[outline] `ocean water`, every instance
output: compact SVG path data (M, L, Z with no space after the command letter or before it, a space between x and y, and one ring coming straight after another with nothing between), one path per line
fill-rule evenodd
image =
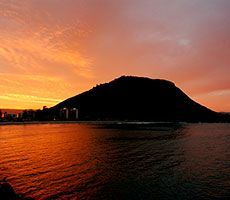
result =
M89 124L55 124L13 125L0 127L0 179L6 177L18 193L37 199L109 199L113 200L132 199L136 200L143 199L179 199L183 200L192 199L230 199L230 124L188 124L154 123L93 123Z

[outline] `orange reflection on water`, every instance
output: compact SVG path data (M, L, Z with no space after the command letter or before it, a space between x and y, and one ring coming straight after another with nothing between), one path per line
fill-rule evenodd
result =
M47 188L49 195L55 194L64 187L68 187L72 186L77 187L79 183L86 179L86 180L95 175L95 171L96 159L92 159L92 153L98 151L94 147L92 150L92 145L93 139L87 126L75 125L27 125L23 126L6 126L0 127L0 137L1 147L0 158L1 166L0 171L1 177L8 177L9 181L13 183L20 192L31 193L36 197L40 197L40 195L47 195Z
M152 199L169 199L169 197L177 197L181 199L198 199L202 197L206 199L226 198L229 193L228 173L230 173L228 165L229 157L229 124L162 124L121 123L117 124L87 124L42 124L11 126L0 126L0 179L6 176L17 192L39 199L104 199Z

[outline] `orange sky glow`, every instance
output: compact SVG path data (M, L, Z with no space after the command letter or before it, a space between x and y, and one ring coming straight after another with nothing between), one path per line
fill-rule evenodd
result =
M45 105L50 107L67 98L89 89L99 83L107 82L122 75L146 76L152 78L159 78L171 80L194 100L216 111L230 111L230 0L224 0L173 0L71 0L0 0L0 108L24 109L29 108L38 109Z

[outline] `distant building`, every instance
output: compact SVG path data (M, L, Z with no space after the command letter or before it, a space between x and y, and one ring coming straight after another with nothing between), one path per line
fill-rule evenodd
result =
M3 113L3 118L6 119L7 119L8 115L8 113L6 112Z
M73 110L75 114L75 119L77 120L79 117L79 112L77 108L73 108Z
M60 110L59 118L62 120L78 120L79 118L79 110L76 108L74 108L70 109L65 107Z
M35 111L31 109L29 110L24 110L22 114L22 119L25 121L34 121L35 119Z
M21 119L22 117L22 113L18 113L17 115L17 119Z
M73 120L78 120L79 118L79 112L77 108L72 108L70 111L70 119Z
M13 121L20 121L22 118L22 112L21 110L7 109L3 109L5 110L0 110L0 121L6 121L4 122L10 121L8 122Z
M61 109L60 112L60 118L63 120L68 120L69 118L69 109L65 107L66 108Z

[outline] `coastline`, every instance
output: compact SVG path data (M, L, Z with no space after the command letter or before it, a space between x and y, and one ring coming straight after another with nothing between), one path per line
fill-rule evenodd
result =
M0 126L13 125L27 125L52 124L93 124L91 125L96 124L130 124L128 125L135 124L143 125L160 124L171 124L180 123L185 124L189 122L174 122L152 121L103 121L97 120L99 121L37 121L19 122L0 122Z
M0 126L3 125L1 126L12 125L26 125L41 124L73 124L82 123L79 121L26 121L24 122L0 122Z
M228 124L230 122L182 122L184 121L179 122L155 121L114 121L116 120L112 121L103 121L97 120L99 121L35 121L17 122L0 122L0 127L2 126L21 125L37 125L42 124L40 125L51 124L78 124L101 125L107 125L111 124L116 125L138 125L154 125L159 124L163 125L175 124L213 124L226 123Z

